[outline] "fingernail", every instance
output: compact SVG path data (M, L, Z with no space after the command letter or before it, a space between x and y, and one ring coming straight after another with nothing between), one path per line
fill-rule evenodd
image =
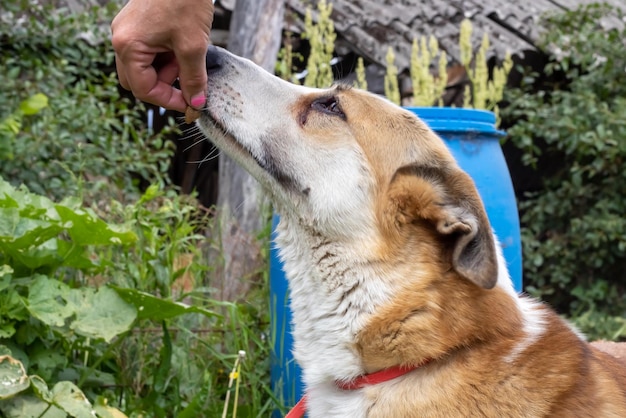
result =
M206 98L204 94L198 94L200 95L193 96L190 101L190 105L195 108L201 108L206 102Z

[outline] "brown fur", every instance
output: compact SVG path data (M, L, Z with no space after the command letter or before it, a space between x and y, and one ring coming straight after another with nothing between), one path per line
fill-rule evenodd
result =
M547 332L539 341L529 347L511 364L504 364L502 353L511 352L515 343L523 337L520 315L510 308L514 304L510 296L500 289L484 291L495 283L482 281L479 277L493 277L494 261L483 255L494 249L481 248L477 255L480 267L475 278L458 270L455 248L462 239L452 243L440 236L450 232L468 233L463 223L446 212L446 205L453 207L464 206L468 213L476 215L483 230L487 221L471 181L460 172L440 169L441 173L424 176L422 170L405 170L396 176L385 199L387 206L382 220L390 246L402 252L394 257L407 260L419 253L430 262L430 271L413 282L410 275L391 305L378 310L364 331L358 335L356 345L368 372L396 365L416 365L427 359L436 359L424 368L430 376L429 386L440 388L437 392L429 388L427 397L421 389L423 374L407 376L400 384L393 386L394 393L391 397L403 401L392 404L375 402L368 416L412 417L418 409L422 418L458 416L458 411L469 408L476 409L485 417L626 417L626 372L615 359L581 341L556 314L547 311ZM384 391L372 386L369 391L371 398L386 399Z

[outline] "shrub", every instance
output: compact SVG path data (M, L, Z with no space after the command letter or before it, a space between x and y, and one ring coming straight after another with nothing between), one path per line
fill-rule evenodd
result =
M114 417L161 417L220 416L229 379L228 373L242 348L248 353L241 366L239 416L267 416L277 405L269 389L269 351L267 293L250 293L245 303L234 304L213 300L203 247L211 245L202 234L210 222L192 197L179 196L168 184L167 173L173 146L163 138L174 128L174 120L164 132L154 133L146 126L144 106L121 96L113 69L113 54L108 40L108 26L113 10L95 9L78 16L31 2L0 0L0 378L0 417L38 416Z
M143 106L121 96L113 69L114 55L108 41L108 24L113 10L95 9L79 16L33 2L25 4L0 0L0 122L13 122L13 132L0 129L0 149L11 150L3 153L0 175L15 185L24 184L34 192L58 199L84 191L87 202L95 201L101 196L115 196L120 199L136 199L140 194L139 183L167 182L166 174L173 150L172 143L163 140L168 131L156 134L148 130ZM30 98L47 96L48 102L36 115L22 114L20 104ZM16 119L20 126L16 131Z
M592 338L602 337L614 339L626 337L626 217L626 171L624 167L626 160L626 51L624 45L626 30L602 30L600 21L618 12L607 7L595 5L547 18L543 47L550 52L550 60L543 70L544 78L535 73L527 73L525 87L509 92L510 105L506 110L506 117L518 121L508 132L510 141L524 152L524 162L532 167L549 166L552 170L543 173L542 185L539 190L528 193L520 204L526 290L548 301L563 313L569 315Z
M52 417L65 411L79 418L92 416L92 409L104 418L112 407L136 416L218 416L227 389L228 372L241 348L249 352L241 373L242 384L239 409L243 416L262 416L277 405L269 392L269 355L267 294L251 294L247 303L235 304L211 300L211 289L202 287L202 274L206 269L198 245L205 237L193 233L207 218L197 218L197 209L184 198L153 186L136 203L126 206L114 204L111 210L120 223L108 223L73 198L57 203L22 188L16 189L0 179L0 372L4 384L0 390L0 416L15 417L28 413L38 417L47 409ZM80 414L67 401L73 392L86 401Z

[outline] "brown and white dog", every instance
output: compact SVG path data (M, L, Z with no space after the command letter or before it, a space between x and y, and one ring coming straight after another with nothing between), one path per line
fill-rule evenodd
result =
M469 176L461 170L440 138L414 115L370 93L340 86L328 89L313 89L286 83L247 61L220 49L211 47L208 53L208 102L199 119L199 127L215 144L248 170L265 187L281 216L277 241L289 283L294 323L295 357L303 369L309 417L445 417L626 417L626 368L612 357L590 346L572 327L542 303L516 294L475 186ZM343 384L363 375L400 367L409 370L392 379L350 391Z

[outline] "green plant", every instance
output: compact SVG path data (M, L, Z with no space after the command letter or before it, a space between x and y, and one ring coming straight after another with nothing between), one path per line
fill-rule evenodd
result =
M248 303L236 304L215 301L210 298L211 290L200 283L189 284L186 280L200 278L205 269L198 250L177 266L176 257L189 254L191 246L200 245L199 235L188 232L199 225L188 216L198 208L183 198L151 186L138 202L129 206L113 205L110 217L120 219L120 224L108 223L73 199L58 203L0 180L0 359L0 376L8 376L13 383L0 392L0 411L9 417L18 416L23 407L33 411L70 411L63 400L68 390L84 394L99 415L105 417L107 408L121 409L131 416L141 414L152 416L216 416L228 387L228 369L236 352L245 348L249 359L241 364L241 375L246 377L240 388L238 409L242 416L264 416L278 404L269 391L269 345L267 339L267 302L260 303L257 299L267 299L266 293L251 294ZM166 283L140 281L145 276L135 275L136 280L127 280L124 273L131 275L147 264L156 270ZM186 234L177 235L179 229Z
M293 72L293 62L294 60L293 45L291 41L291 33L287 32L284 38L283 47L279 50L276 62L275 70L275 74L281 78L288 81L295 82Z
M2 0L0 6L3 11L0 23L0 114L1 126L12 126L11 130L0 130L0 147L6 150L0 166L0 174L15 185L26 184L30 190L57 199L82 191L85 201L94 202L108 195L114 195L120 200L134 200L140 195L140 185L157 181L167 183L166 174L173 148L171 141L163 140L172 127L156 135L146 126L144 105L120 96L114 69L113 53L108 41L108 25L113 9L93 9L77 16L39 3L13 2ZM40 101L38 108L25 108L24 105L46 96L47 103Z
M4 383L0 395L0 411L8 416L43 416L44 412L64 411L81 418L91 416L92 406L84 401L81 408L72 401L72 393L84 395L76 386L63 377L88 369L94 357L101 356L104 343L129 330L136 316L136 309L123 301L114 290L104 287L99 289L76 287L78 277L70 273L76 268L84 274L92 274L104 268L102 262L90 251L92 246L131 245L136 236L130 231L107 224L82 208L75 199L55 204L47 198L32 194L24 188L17 190L0 178L0 352L0 374ZM83 351L86 356L73 363L68 355L75 350ZM107 374L93 377L97 381L106 381ZM68 284L57 278L72 277ZM54 388L49 392L47 382L54 383Z
M205 247L211 245L203 234L211 220L192 197L181 196L168 185L167 174L173 142L164 140L174 125L157 134L146 127L144 106L121 96L113 69L113 54L108 41L108 25L114 9L93 9L79 16L36 3L0 1L0 111L1 147L0 175L11 182L0 181L0 326L0 373L23 372L13 377L6 393L0 392L0 416L25 416L15 409L28 404L39 417L52 418L64 416L64 389L86 396L90 416L121 416L178 417L217 416L228 388L228 370L240 349L249 353L242 365L238 409L240 416L264 416L279 405L269 389L269 360L267 282L240 304L213 301ZM48 98L48 105L35 113L22 105L40 93ZM90 320L100 326L86 327Z
M526 290L546 300L572 319L592 338L624 339L626 335L626 261L626 196L624 164L626 157L626 52L621 44L626 35L626 30L602 30L599 24L605 17L618 15L618 10L596 5L549 17L545 21L546 33L541 46L550 53L550 59L541 74L529 72L525 78L527 84L520 89L511 90L507 96L510 104L503 112L507 119L517 121L508 131L508 139L523 152L523 161L531 167L543 168L541 188L527 194L520 204Z
M38 93L21 102L17 110L0 121L0 159L6 159L10 160L14 158L13 149L16 138L22 128L23 120L24 116L31 116L36 114L48 105L48 99L45 95Z
M330 16L332 12L332 5L325 0L320 0L317 5L318 9L318 19L316 24L312 19L311 10L307 8L305 19L305 29L303 33L303 38L308 40L310 44L311 50L306 66L307 74L304 81L304 85L314 87L328 87L332 84L334 79L331 64L331 60L333 56L336 35L333 22Z
M365 69L363 58L359 57L357 60L357 64L355 69L356 79L354 84L357 89L367 90L366 72Z
M460 24L459 44L461 64L465 67L469 80L464 92L464 108L484 109L493 111L499 120L499 112L498 103L502 100L509 73L513 66L512 56L507 53L501 65L494 67L491 76L488 69L487 60L487 52L489 48L489 39L485 33L478 51L474 55L471 41L472 25L470 21L466 19ZM411 57L410 73L413 86L413 105L418 106L431 106L437 103L442 104L441 96L445 91L447 80L447 68L448 60L445 51L440 51L436 39L431 36L428 41L422 36L419 41L415 39L413 45ZM387 55L387 71L385 77L385 93L392 102L400 104L399 91L397 87L397 69L394 64L395 58L392 48L389 48ZM431 64L438 54L437 73L431 72Z
M386 73L384 77L384 88L385 96L393 103L399 105L401 104L401 100L398 82L398 72L397 68L394 63L395 61L395 55L392 48L389 48L386 55L386 61L387 65L386 69Z
M430 106L437 102L442 105L442 96L445 91L447 83L447 56L444 51L439 51L438 41L432 34L427 43L425 37L421 37L418 45L417 39L414 39L412 49L410 72L413 89L413 106ZM430 66L431 62L439 54L438 69L438 75L436 76L431 73Z
M219 416L225 395L228 391L228 370L239 350L244 350L249 354L243 363L241 375L247 377L241 385L238 410L242 416L262 416L277 405L269 389L269 342L266 334L269 323L267 309L267 281L258 291L249 293L245 303L238 304L214 301L211 297L214 290L209 287L211 270L207 268L206 239L200 232L210 229L214 219L201 212L193 198L182 196L154 185L147 190L138 202L128 205L115 204L111 206L113 218L132 226L138 238L137 244L119 251L109 251L106 256L113 261L105 276L119 287L137 289L156 294L165 300L184 301L195 307L219 311L223 316L215 318L190 312L186 315L169 321L166 330L152 319L142 317L137 330L113 351L118 361L115 367L119 386L126 395L126 411L146 411L157 415L175 411L199 414L205 416ZM161 367L161 383L157 386L155 372L164 361L149 354L159 350L172 367ZM171 347L165 351L164 338L170 333Z
M489 39L487 33L484 34L479 48L474 56L471 44L472 25L470 21L466 19L461 24L460 28L459 43L461 62L466 69L470 82L466 87L464 93L464 102L463 107L467 108L471 108L492 110L499 118L499 112L498 103L503 99L504 89L506 85L508 76L513 66L511 54L507 52L501 66L494 66L493 72L490 76L487 64L487 52L489 48ZM471 67L473 61L475 67Z

